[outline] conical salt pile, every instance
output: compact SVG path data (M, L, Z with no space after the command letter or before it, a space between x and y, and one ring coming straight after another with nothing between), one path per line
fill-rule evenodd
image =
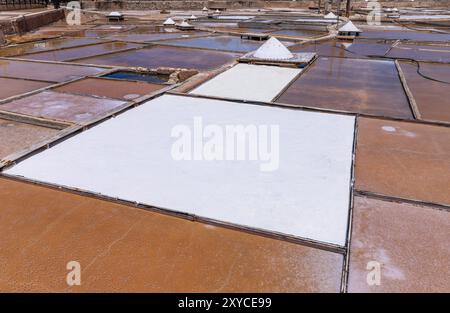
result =
M323 17L326 19L336 19L337 17L336 15L331 12L327 14Z
M275 60L285 60L294 58L294 55L277 39L274 37L272 37L264 43L253 55L253 57L262 59Z
M198 18L194 15L191 15L190 19L193 20L193 19L197 19Z
M344 26L339 29L339 32L355 32L359 33L361 32L350 20L349 22L344 25Z
M165 25L175 25L175 21L171 18L169 18L162 24Z
M208 11L208 8L207 7L203 7L202 11Z
M179 23L179 26L184 27L191 27L193 26L186 21L184 19L183 21L180 25Z

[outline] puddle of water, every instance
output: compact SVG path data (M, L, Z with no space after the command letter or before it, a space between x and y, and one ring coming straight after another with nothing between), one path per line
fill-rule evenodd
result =
M128 71L119 71L109 74L101 76L105 78L123 80L138 81L142 81L151 83L160 84L166 83L169 79L169 77L168 76L152 74L148 73L140 73Z
M388 61L340 58L325 58L320 58L283 93L277 102L314 107L339 110L350 112L371 114L403 118L412 118L412 114L405 94L402 87L394 62Z
M208 51L197 49L192 49L168 46L155 46L146 48L96 57L83 59L76 61L77 63L109 65L131 67L138 67L153 68L164 67L187 68L202 70L208 70L217 68L236 59L240 54L215 51Z

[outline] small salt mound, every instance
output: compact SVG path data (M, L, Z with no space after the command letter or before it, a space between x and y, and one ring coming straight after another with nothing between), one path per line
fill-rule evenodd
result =
M342 46L346 49L347 49L353 44L351 43L342 43Z
M327 14L323 17L326 19L336 19L337 17L336 15L331 12Z
M191 15L190 19L196 19L198 18L194 15Z
M207 7L203 7L202 11L208 11L208 8Z
M165 25L175 25L175 21L171 18L169 18L162 24Z
M179 26L184 27L191 27L191 23L190 25L187 21L184 20Z
M281 60L292 59L294 56L279 40L274 37L272 37L264 43L253 55L253 57L262 59L277 60Z
M120 17L123 15L119 12L113 11L114 12L110 12L108 16L111 17Z
M350 20L349 22L339 29L339 32L361 32Z

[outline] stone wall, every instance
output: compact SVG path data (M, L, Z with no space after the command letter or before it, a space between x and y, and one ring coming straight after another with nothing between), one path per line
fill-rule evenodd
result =
M0 22L0 28L4 34L8 35L13 34L24 33L43 26L50 24L66 17L63 9L59 9L57 10L50 10L26 15L15 18L9 20L5 20Z

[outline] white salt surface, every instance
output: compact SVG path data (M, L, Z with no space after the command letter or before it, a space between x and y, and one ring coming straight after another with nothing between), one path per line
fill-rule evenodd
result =
M234 99L249 100L268 102L272 101L284 88L290 82L303 70L300 69L261 65L238 64L201 85L190 92L192 94L218 97Z
M354 117L341 115L241 104L224 101L165 95L150 101L117 117L104 122L26 160L7 170L6 174L22 176L40 181L87 190L109 196L167 208L240 225L301 237L343 246L345 243L349 202L349 192L354 124ZM171 137L172 127L182 124L193 125L193 117L201 117L204 125L215 124L219 126L239 124L246 125L279 125L280 149L278 171L261 172L258 161L177 161L172 158L171 151L175 138Z

